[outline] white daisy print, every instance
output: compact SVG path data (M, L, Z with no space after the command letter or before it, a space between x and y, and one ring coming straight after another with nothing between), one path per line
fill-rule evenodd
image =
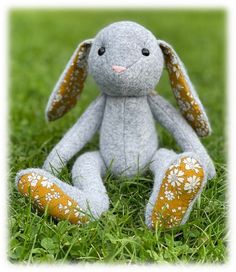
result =
M173 200L175 198L173 193L170 191L165 191L165 197L169 200Z
M188 90L186 93L186 94L189 98L194 99L192 93L191 94ZM192 104L193 103L193 99L190 103ZM198 106L197 103L196 106Z
M205 120L200 120L198 121L201 126L204 127L206 126L206 124Z
M185 88L180 84L178 82L176 85L176 88L180 91Z
M53 183L46 178L44 177L41 183L42 186L47 188L51 188L53 185Z
M186 117L189 121L193 121L194 119L194 118L193 114L189 113L186 115Z
M185 184L184 189L185 190L189 192L187 193L190 193L195 192L196 186L197 188L200 184L200 178L196 176L191 176L193 177L188 177L187 180L188 182Z
M200 121L205 119L203 115L204 114L200 114L197 116L197 120Z
M58 101L62 99L62 95L58 93L57 92L55 100ZM63 81L66 82L66 80Z
M74 215L77 216L75 217L84 216L81 212L79 206L77 205L74 210Z
M64 210L64 214L68 214L71 210L72 203L69 199L67 202L67 205L63 206L62 204L59 204L58 207L60 210Z
M169 209L169 204L167 203L165 203L162 207L161 209L164 210Z
M66 205L65 208L65 214L68 214L70 212L69 208L68 210Z
M176 169L172 169L174 170L170 171L170 173L167 178L168 181L173 187L178 186L184 181L183 174L184 176L184 172L180 170Z
M204 128L196 128L197 134L201 136L205 136L208 135L209 131L208 129Z
M55 199L59 199L60 198L60 194L57 192L55 192L53 196L54 196Z
M178 68L179 67L173 66L172 70L175 74L177 79L178 79L180 75L180 72Z
M173 88L173 91L176 98L180 99L181 97L181 96L180 92L178 88Z
M171 62L173 65L177 65L178 63L177 59L173 54L171 57Z
M79 217L80 213L79 211L75 210L74 209L74 213L75 217Z
M176 163L172 164L169 168L169 169L178 168L180 164L180 160L177 160Z
M51 201L53 199L53 195L51 193L47 193L45 196L46 201Z
M41 202L40 203L40 199L39 195L35 195L34 198L36 204L39 208L43 208L43 206Z
M62 114L64 112L65 108L65 106L60 106L62 107L59 107L56 111L58 115Z
M190 108L190 104L189 103L179 99L178 102L178 104L181 110L184 111L188 111Z
M36 174L37 173L32 173L32 174L28 176L28 181L30 182L31 186L35 187L40 179L41 179L41 176Z
M163 50L165 54L169 54L170 52L171 51L167 48L163 48L165 49Z
M170 70L171 72L173 65L169 62L168 61L167 66L168 70Z
M65 205L65 206L61 204L59 204L58 207L60 210L64 210L64 212L66 215L69 211L68 207Z
M189 158L184 159L183 161L185 164L185 169L188 170L193 170L197 173L200 171L198 170L202 168L201 167L197 161L196 159L188 157Z
M179 225L179 224L181 220L182 219L175 216L171 216L170 221L171 226L175 226Z

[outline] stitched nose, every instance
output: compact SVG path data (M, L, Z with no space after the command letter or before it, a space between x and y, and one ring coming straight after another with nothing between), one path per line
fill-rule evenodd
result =
M126 70L128 68L122 67L124 66L119 66L113 65L112 68L112 70L118 73L120 73Z

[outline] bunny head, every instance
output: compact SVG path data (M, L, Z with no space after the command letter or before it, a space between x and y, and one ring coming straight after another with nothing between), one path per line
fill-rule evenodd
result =
M137 23L129 22L118 22L110 25L98 33L93 42L89 56L88 63L89 67L89 71L103 93L113 96L138 96L145 95L152 90L153 90L158 82L162 72L164 60L161 48L159 47L156 39L152 33Z
M156 39L154 35L148 30L142 26L133 22L124 21L111 24L100 31L94 39L84 41L78 46L58 81L50 97L46 111L46 116L49 121L55 120L61 117L75 105L83 89L84 83L87 76L87 71L91 74L97 84L100 88L101 92L111 96L143 96L148 94L153 91L159 80L165 63L168 72L171 86L178 105L182 114L199 136L206 136L210 134L211 130L207 116L204 109L181 61L175 51L168 43Z

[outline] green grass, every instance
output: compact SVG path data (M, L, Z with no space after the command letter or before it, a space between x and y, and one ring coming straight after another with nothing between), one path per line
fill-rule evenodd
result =
M226 17L224 11L218 10L212 11L164 10L154 11L135 10L91 11L65 10L50 11L36 10L14 10L9 14L10 22L10 91L9 96L10 114L9 195L9 261L14 262L34 263L39 262L79 262L166 263L224 263L227 259L227 221L226 175L225 124L225 44L226 36L225 31ZM187 224L176 229L165 231L147 229L144 223L144 211L152 186L152 177L150 173L130 179L116 178L108 174L105 182L111 202L111 208L100 220L84 226L72 225L66 221L57 223L45 214L41 216L35 212L28 200L23 198L15 189L14 178L17 171L29 167L40 167L52 148L77 119L88 105L100 92L90 77L88 80L81 99L76 108L59 121L47 124L44 118L44 110L50 93L59 75L76 46L80 41L94 36L98 30L107 24L122 19L133 20L145 25L157 36L171 43L183 60L206 108L213 127L213 135L202 140L214 161L217 169L217 177L209 182L195 205ZM165 73L157 89L159 93L174 102ZM160 134L160 145L177 149L174 139L162 129L158 127ZM79 153L79 155L88 150L98 150L98 135ZM70 172L72 161L62 175L63 180L71 183Z

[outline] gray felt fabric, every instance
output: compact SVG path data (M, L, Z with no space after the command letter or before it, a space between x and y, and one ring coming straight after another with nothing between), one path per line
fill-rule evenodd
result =
M72 173L74 184L76 186L72 186L66 183L61 181L47 171L43 170L44 169L31 168L23 170L17 173L16 180L16 185L18 185L19 180L21 176L31 173L35 173L43 176L47 178L52 182L56 184L60 188L68 195L77 202L80 208L86 213L91 216L91 220L99 218L103 212L107 211L109 207L109 201L107 193L101 178L101 174L105 174L105 167L100 155L99 152L90 152L85 154L78 158L73 168ZM78 175L80 175L80 180L78 184Z
M152 226L152 222L151 218L153 209L154 206L159 193L162 182L163 179L168 168L178 160L184 157L191 157L197 160L197 161L201 161L200 160L199 156L195 153L191 152L184 152L180 154L176 154L174 151L165 149L166 148L160 148L155 154L152 159L152 163L150 165L150 169L153 173L154 177L154 184L152 192L146 207L145 216L145 222L150 229ZM189 206L181 222L181 226L184 222L185 224L189 216L193 206L196 200L202 191L205 185L207 180L206 176L205 176L201 186L201 188Z
M119 22L110 25L99 32L95 38L91 48L88 61L89 71L100 88L102 92L112 96L121 96L125 95L132 96L138 96L147 94L149 91L154 89L161 75L163 69L164 61L162 52L153 34L142 26L132 22ZM124 73L115 73L112 69L113 64L128 68ZM99 56L97 52L100 47L105 47L106 51L103 56ZM146 56L142 55L142 48L148 48L150 52L150 56Z
M106 167L102 158L101 157L100 152L96 151L92 152L88 152L78 157L73 166L72 171L72 178L74 186L82 190L88 191L99 190L102 192L106 192L106 190L103 184L102 179L106 172Z
M78 46L71 57L55 86L50 96L45 112L45 117L47 121L50 121L55 120L59 118L65 114L63 113L57 113L57 115L53 114L52 114L51 110L53 107L53 102L58 101L58 96L60 97L59 93L58 92L65 79L67 73L73 63L73 61L78 53L85 44L89 48L85 51L87 52L81 55L84 57L80 57L80 58L77 64L79 68L84 68L87 72L87 63L86 59L91 46L93 40L89 39L84 41L78 45ZM78 94L82 91L83 87L83 85L82 85L76 93ZM61 108L60 106L57 110L57 111L61 112ZM85 80L86 79L86 75L84 79ZM77 97L77 101L78 99L80 97ZM71 106L72 107L75 105Z
M101 157L100 153L96 151L97 152L88 152L80 156L76 161L73 166L72 171L72 178L74 186L78 188L79 190L83 192L86 199L87 204L85 212L91 211L92 215L97 219L104 211L108 210L109 206L109 200L102 178L106 172L106 168L102 158Z
M180 113L168 102L164 98L159 95L149 95L148 98L149 104L155 119L172 134L176 141L183 151L187 151L196 153L199 157L201 162L206 170L207 175L209 179L213 178L215 175L215 168L213 163L207 152L194 131L187 123Z
M178 63L180 68L183 73L188 86L189 86L190 92L197 104L201 112L201 118L206 121L208 129L209 129L209 134L211 134L211 128L210 123L207 116L206 112L203 106L195 89L187 73L186 69L184 65L175 51L171 45L164 41L160 40L158 40L158 44L166 47L171 49L174 53L174 57L176 62ZM177 90L173 90L175 93L175 95L178 95L178 91ZM202 134L199 131L200 135Z
M78 120L76 124L66 133L62 139L53 149L47 158L42 168L52 173L52 170L57 170L54 172L59 172L74 155L81 150L86 143L90 140L98 129L101 124L102 119L104 110L105 102L105 96L101 95L94 101L82 115Z
M150 169L152 172L154 176L154 183L151 195L147 204L145 214L145 223L146 223L148 227L152 227L152 223L151 219L153 208L157 199L161 184L162 184L162 180L168 167L170 166L172 162L176 160L176 153L173 151L162 148L155 152L155 153L152 159L152 163L150 165Z
M119 22L108 26L98 33L93 42L88 59L89 71L100 88L102 94L93 102L50 153L43 166L46 171L37 169L28 169L18 174L17 179L25 172L35 171L55 180L62 189L76 199L81 207L86 211L88 203L93 214L97 218L104 211L108 209L109 201L102 180L107 167L116 175L134 176L139 170L152 163L150 167L154 175L154 187L146 211L146 222L150 227L150 216L153 204L157 196L162 178L166 170L176 157L188 154L198 158L203 165L209 178L215 177L215 169L212 161L195 133L182 116L161 96L150 94L158 82L162 72L164 61L162 52L156 39L150 31L133 22ZM80 156L76 161L72 170L72 176L74 187L64 183L49 174L54 168L58 173L62 168L93 136L100 127L100 152L90 152ZM158 149L158 139L155 127L154 118L172 134L184 153L177 155L172 151L164 149ZM124 72L117 72L113 70L113 65L125 68ZM145 56L141 53L143 48L147 48L150 52L150 56ZM105 47L105 53L99 57L98 51L100 47Z
M157 148L157 136L153 117L147 101L147 96L133 97L115 97L107 96L105 110L100 132L100 148L102 156L107 166L111 167L112 172L116 175L123 174L121 175L131 176L136 174L138 170L141 170L149 163Z

